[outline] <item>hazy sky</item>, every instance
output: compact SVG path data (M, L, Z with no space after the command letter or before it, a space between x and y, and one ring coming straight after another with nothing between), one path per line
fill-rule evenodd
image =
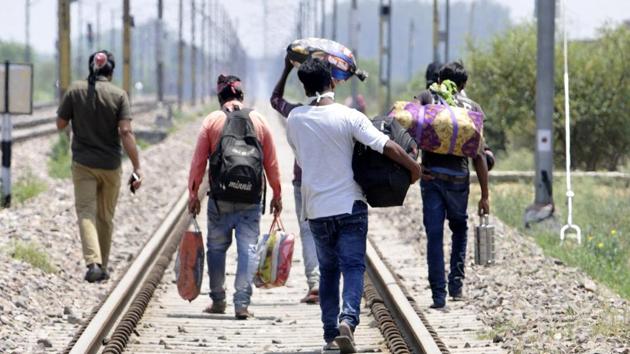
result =
M296 26L295 17L299 0L213 0L230 5L232 18L238 18L238 28L240 36L250 53L257 56L263 53L263 36L262 25L263 1L266 1L270 15L268 19L269 33L267 50L282 50L294 35ZM569 29L571 38L586 38L594 36L598 27L607 22L617 23L630 18L630 0L567 0ZM31 43L37 50L53 54L56 37L56 8L57 0L32 0L31 29ZM0 0L4 4L0 16L0 39L4 40L25 41L25 0ZM116 22L115 27L120 28L122 0L82 0L83 22L91 22L96 26L97 4L101 3L100 12L101 30L106 30L112 27L112 19ZM534 11L534 0L495 0L511 9L511 18L516 21L531 19ZM142 23L157 16L156 4L158 0L131 0L133 14L137 23ZM165 19L169 27L174 30L177 28L178 0L165 0ZM78 7L75 2L72 6L72 26L74 35L78 26ZM185 0L184 17L189 20L190 0ZM185 38L189 38L190 24L186 23L184 28ZM475 0L459 0L468 4ZM332 6L332 1L326 0L328 7ZM203 0L196 0L198 7ZM451 0L451 4L455 4L458 0ZM417 0L422 3L429 0ZM394 7L397 0L393 0Z

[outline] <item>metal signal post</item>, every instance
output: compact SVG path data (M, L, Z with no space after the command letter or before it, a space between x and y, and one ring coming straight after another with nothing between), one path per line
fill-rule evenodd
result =
M70 0L58 0L58 64L59 78L58 95L60 100L62 98L70 84L71 80L71 58L70 35Z
M184 52L183 29L183 0L179 0L178 25L178 64L177 87L177 100L178 110L182 110L183 90L183 68Z
M392 53L391 49L392 43L392 23L391 18L392 4L392 0L380 0L380 7L379 44L380 49L379 56L379 76L381 85L385 86L386 92L386 97L382 103L383 105L382 110L383 112L387 110L391 104L391 81L392 67L391 63L392 59ZM383 34L386 30L387 35Z
M158 0L157 4L158 6L158 18L156 24L156 55L157 63L156 67L157 81L157 96L158 102L163 102L164 98L164 65L162 44L163 34L163 0Z
M196 21L196 11L195 0L191 0L191 54L190 52L191 60L191 67L190 71L191 85L191 103L193 106L196 105L196 65L197 53L195 41L196 27L195 25Z
M537 67L536 90L536 126L535 163L536 167L535 186L535 200L533 205L527 208L525 215L525 223L537 222L553 216L554 208L552 184L553 164L553 120L554 98L554 72L555 20L555 1L538 0L536 8L537 22Z
M132 89L131 88L131 36L132 18L130 14L130 0L123 0L123 88L127 93L131 100Z
M358 34L360 26L358 19L358 7L357 0L352 0L352 7L350 11L350 22L349 33L351 45L351 49L354 55L356 60L358 61ZM357 99L358 95L357 80L359 80L355 77L351 77L351 88L352 102L353 108L357 108Z

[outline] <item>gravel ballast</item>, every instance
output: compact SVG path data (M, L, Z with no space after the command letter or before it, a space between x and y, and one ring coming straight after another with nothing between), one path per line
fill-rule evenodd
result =
M487 338L499 343L511 353L630 353L630 303L591 279L577 268L566 266L559 260L547 257L532 238L521 234L508 227L495 217L490 220L496 227L496 264L488 267L474 265L474 227L478 222L478 217L469 219L469 224L464 303L451 301L447 305L453 307L462 306L472 311L489 329L478 334L479 338ZM422 222L422 209L419 189L416 185L411 187L404 206L399 208L371 209L371 222L389 222L397 237L386 239L373 239L391 264L396 267L402 281L416 298L428 288L426 269L426 236ZM444 239L447 270L450 252L450 232L446 221ZM419 275L409 271L413 267L422 269ZM407 252L400 252L400 245L406 246ZM475 215L476 210L471 208L468 215ZM476 200L471 200L470 205L476 207Z
M78 327L90 312L106 295L113 284L113 280L99 284L89 284L83 280L86 269L83 259L74 206L73 186L70 179L59 180L48 177L46 164L51 147L58 140L55 135L30 140L14 145L13 162L14 180L18 180L29 174L43 180L48 186L47 191L21 205L0 212L0 353L59 352L64 348ZM131 172L131 164L127 159L123 160L122 187L115 218L115 228L110 263L111 279L117 279L164 217L177 197L186 190L189 165L201 121L201 115L195 121L184 125L161 143L151 146L140 152L143 172L145 176L142 188L133 196L125 184ZM57 271L46 273L26 263L11 257L13 243L17 241L31 243L48 255L48 260Z

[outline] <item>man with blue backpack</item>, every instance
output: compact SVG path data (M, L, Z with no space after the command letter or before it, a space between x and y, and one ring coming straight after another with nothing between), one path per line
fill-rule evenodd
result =
M422 157L422 169L421 189L423 208L423 221L427 236L427 258L429 278L433 301L431 308L440 309L446 306L447 285L446 281L443 245L444 221L448 219L452 235L452 244L450 260L450 271L448 275L448 292L454 301L463 300L463 281L465 273L465 260L467 244L467 211L469 191L470 190L468 158L446 154L438 154L423 150ZM428 85L428 89L414 98L423 105L440 102L464 108L471 111L482 112L481 107L463 93L468 77L467 73L462 64L458 62L451 62L441 67L438 74L438 81ZM478 205L479 214L489 214L488 165L494 163L494 158L490 150L486 147L472 160L481 187L481 198ZM427 70L427 82L430 76Z
M195 215L200 212L199 187L202 182L208 161L210 162L209 175L210 187L207 212L208 216L207 258L212 304L204 311L210 313L224 313L226 309L225 277L226 253L232 241L232 231L234 231L237 245L237 266L235 284L234 305L236 319L246 319L254 315L248 311L252 291L252 280L258 264L256 249L260 226L261 206L264 210L266 187L266 176L273 191L271 210L278 217L282 209L280 174L273 137L264 117L257 112L243 106L244 94L239 77L219 75L217 85L217 95L222 109L211 113L204 121L198 137L189 175L189 211Z

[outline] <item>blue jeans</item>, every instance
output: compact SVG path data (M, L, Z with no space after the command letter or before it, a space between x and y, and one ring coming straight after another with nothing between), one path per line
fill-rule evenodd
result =
M314 240L309 226L309 222L301 218L301 206L302 202L301 191L301 183L293 181L296 212L297 217L299 222L300 236L302 243L302 252L306 278L309 289L319 286L320 275L318 265L317 253Z
M340 321L345 321L354 329L359 323L360 305L363 292L365 266L366 240L368 228L367 205L361 201L354 202L352 213L308 220L314 238L319 262L320 278L319 298L324 332L324 341L329 342L339 335L338 325ZM341 275L343 275L343 306L340 314L339 288Z
M226 253L232 242L232 230L235 230L237 249L237 266L235 282L234 305L236 309L247 307L250 303L252 291L252 282L258 265L257 248L257 243L260 227L261 207L257 206L244 210L218 213L215 201L209 197L208 208L208 213L207 260L210 285L210 296L213 301L224 301L226 297L224 283L225 285Z
M422 180L420 184L423 204L423 221L427 236L427 252L428 274L434 304L439 305L445 304L446 292L445 267L443 248L443 234L445 217L449 222L449 227L452 232L452 244L450 260L450 271L448 277L448 290L451 295L457 295L462 290L465 268L465 261L467 242L467 209L469 190L469 183L455 183L437 179L429 181Z

